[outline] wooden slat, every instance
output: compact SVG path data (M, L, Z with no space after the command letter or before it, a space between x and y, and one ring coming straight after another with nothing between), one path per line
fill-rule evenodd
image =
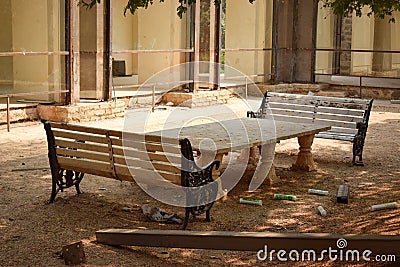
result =
M320 125L333 126L345 128L353 128L354 130L356 123L346 122L331 121L318 119L314 120L311 118L301 117L297 117L280 115L276 115L274 114L273 116L274 120L280 121L284 121L300 123L308 123L312 124L312 123Z
M400 256L400 236L396 235L389 236L377 235L342 235L322 233L282 233L260 232L243 232L199 231L167 230L118 229L105 229L96 232L96 238L98 242L109 245L126 246L164 247L173 248L206 249L245 251L263 251L267 245L267 255L261 252L261 256L270 256L269 252L282 250L286 251L286 259L291 250L297 250L301 256L303 251L312 250L319 254L315 258L319 258L322 251L326 251L330 248L338 250L337 241L344 238L347 242L349 248L343 248L344 253L349 249L359 251L361 260L363 251L368 250L372 251L372 255L391 255ZM324 256L328 259L326 252Z
M151 151L170 152L175 152L176 150L176 154L180 153L180 149L179 146L176 146L168 144L164 144L152 142L148 142L144 143L139 141L133 140L125 140L127 139L121 140L113 139L112 142L114 147L117 146L121 147L125 147L134 149Z
M72 141L66 140L57 139L56 137L55 142L55 144L60 147L72 148L98 152L108 153L108 147L104 145L90 144Z
M56 128L61 129L78 132L85 133L95 134L100 135L106 135L106 132L109 132L110 136L112 136L122 138L122 132L120 131L108 130L99 128L84 126L78 125L74 125L62 123L60 123L50 122L51 128Z
M143 141L144 140L147 142L164 143L168 144L179 145L179 139L175 138L171 138L159 136L150 135L146 134L142 134L126 132L123 132L122 138L125 140L139 140Z
M326 132L341 133L350 135L354 135L359 131L356 129L352 129L336 127L332 127L329 131Z
M297 117L301 117L312 118L314 117L314 113L312 112L306 112L297 110L293 110L285 109L287 110L281 109L271 109L272 114L273 116L277 115L281 115Z
M340 108L340 109L332 107L323 107L319 106L317 110L317 112L328 113L336 113L336 114L353 116L358 117L364 117L364 115L365 111L363 110L348 109ZM332 110L336 110L333 112L332 111Z
M339 134L329 133L323 132L325 133L319 133L314 136L318 138L330 139L337 140L348 141L352 141L354 140L354 136Z
M52 128L62 129L82 133L95 134L105 136L108 131L110 137L116 137L120 139L123 138L142 141L145 140L151 142L158 142L174 144L179 144L179 140L175 138L168 138L157 136L148 135L139 133L124 132L120 131L103 129L101 128L76 125L60 123L51 122L50 124Z
M106 140L105 136L101 136L79 132L78 132L58 131L53 129L53 133L55 137L58 137L68 139L83 141L92 142L96 143L107 144L107 138Z
M113 148L114 155L117 156L124 156L141 159L144 160L152 160L166 162L171 162L175 164L180 164L181 162L180 153L179 155L175 154L166 156L164 153L156 153L149 151L142 151L126 148L125 149L125 153L123 148Z
M283 109L298 110L312 112L314 111L314 105L299 105L287 103L275 102L270 102L269 101L268 106L270 109Z
M326 113L331 113L341 115L345 115L357 117L363 118L365 111L363 110L346 109L342 108L330 107L323 107L320 106L317 108L317 112ZM310 112L314 112L314 105L299 105L288 103L278 103L272 102L268 103L268 107L271 109L282 109L297 110L301 110Z
M315 118L320 119L337 121L344 122L358 122L363 121L363 118L351 116L343 116L332 113L330 114L317 112L315 116ZM354 126L355 128L355 125Z
M122 165L126 165L143 168L151 170L155 170L154 169L177 174L180 174L180 169L170 164L166 164L161 162L155 162L147 161L135 158L127 157L114 157L115 164L116 163Z
M318 112L314 114L313 112L306 112L295 110L271 109L272 115L281 115L299 117L313 118L327 120L342 122L358 122L363 120L363 118L351 116L343 116L332 113L333 114L320 113Z
M356 123L354 122L343 122L341 121L325 120L317 118L314 121L315 124L326 125L338 127L345 128L355 129L356 127Z
M101 163L82 159L62 157L57 157L59 163L61 168L73 170L81 172L100 176L104 176L108 178L115 178L110 164ZM146 178L145 182L148 184L158 185L162 180L157 176L155 171L144 169L131 167L132 171L136 178ZM119 180L135 181L131 175L129 167L115 164L115 170ZM180 175L159 171L158 173L163 177L168 180L175 183L180 183Z
M311 100L318 100L322 102L345 103L351 103L365 105L369 105L371 102L371 100L367 99L350 98L336 97L321 96L309 95L296 94L282 93L269 92L268 95L270 97L276 97L286 99L291 99L296 100L294 99Z
M337 107L351 109L358 109L365 110L368 108L368 104L350 102L332 101L318 101L318 99L309 99L297 98L288 98L272 97L267 101L272 102L285 103L289 103L301 105L314 105L318 102L318 106L329 107Z
M295 117L287 116L277 115L273 115L274 120L279 121L289 122L302 123L307 123L311 124L313 123L313 119L311 118L305 118Z
M109 161L109 156L106 154L97 153L92 151L89 152L85 151L76 150L70 149L60 148L56 148L56 152L58 155L62 155L66 156L82 158L99 161L108 163L110 160Z

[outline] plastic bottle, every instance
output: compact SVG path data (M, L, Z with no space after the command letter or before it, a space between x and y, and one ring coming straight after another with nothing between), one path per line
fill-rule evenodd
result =
M379 204L371 206L371 209L372 211L384 209L396 208L400 207L400 204L396 203L398 202L391 202L389 203Z
M296 201L296 196L292 195L278 194L274 194L274 199L287 200Z
M327 213L323 207L322 206L318 206L317 208L321 216L325 217L327 214Z
M323 195L328 195L329 193L328 191L313 189L308 189L308 193L310 194Z
M262 206L262 200L258 200L246 198L240 198L240 203L245 204L249 204L258 205Z

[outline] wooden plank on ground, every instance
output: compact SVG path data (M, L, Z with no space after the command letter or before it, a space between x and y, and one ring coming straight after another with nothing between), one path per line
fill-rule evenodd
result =
M300 252L304 250L313 250L318 253L329 248L340 251L338 247L338 239L344 239L347 241L347 246L343 248L344 253L348 250L358 250L361 254L366 250L372 251L372 255L393 255L400 256L400 236L396 235L391 236L373 235L342 235L323 233L282 233L260 232L232 232L210 231L192 231L170 230L153 230L131 229L104 229L96 232L96 238L98 242L109 245L113 245L179 248L202 249L230 250L245 251L257 251L262 250L268 245L268 252L273 250L277 251L282 249L287 251L296 250Z

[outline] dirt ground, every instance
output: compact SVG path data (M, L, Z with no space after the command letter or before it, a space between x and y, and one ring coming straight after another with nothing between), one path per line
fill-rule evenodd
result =
M2 127L0 143L0 266L64 266L64 261L58 256L62 246L75 241L83 240L87 261L83 266L239 266L270 265L270 262L258 262L255 252L241 252L183 249L128 247L113 247L100 244L95 242L95 230L107 228L180 229L180 225L149 222L138 209L145 203L183 216L184 210L165 205L150 198L136 185L87 175L80 185L84 193L78 196L72 188L58 194L55 203L47 204L50 195L51 179L47 155L47 145L43 128L39 123L26 123L13 126L10 134ZM296 157L298 146L295 139L277 145L275 162L277 175L281 178L280 182L272 186L264 185L254 193L246 192L253 168L249 167L243 179L224 200L219 200L212 209L212 222L206 223L203 216L189 222L189 230L295 232L321 232L345 234L369 234L400 235L400 209L395 209L370 212L371 205L400 200L400 113L382 112L376 109L371 116L364 153L365 167L354 167L350 165L351 155L351 143L319 139L315 140L313 147L314 158L318 165L318 170L313 172L294 172L289 169ZM350 184L351 196L349 204L337 204L335 197L339 184ZM297 202L272 200L274 192L297 195ZM240 196L263 200L263 207L239 204ZM308 187L330 191L328 196L307 195ZM316 210L317 205L323 205L328 213L328 217L321 217ZM325 261L317 266L342 266L343 263ZM168 250L170 258L158 259L157 253ZM275 263L293 267L295 263ZM296 265L311 266L308 261ZM133 207L129 212L124 207Z

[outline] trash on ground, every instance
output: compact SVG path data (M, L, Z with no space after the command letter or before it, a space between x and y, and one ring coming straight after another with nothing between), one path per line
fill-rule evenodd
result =
M293 195L278 194L274 194L274 199L285 200L297 201L296 200L297 197Z
M339 186L337 194L337 203L341 203L348 204L349 196L350 189L349 191L349 185L339 185Z
M371 206L371 210L373 211L385 209L397 208L400 207L400 204L396 203L398 202L391 202L389 203L379 204Z
M170 256L169 252L165 251L160 251L162 252L159 252L155 255L159 258L169 258Z
M322 206L318 206L317 208L321 216L325 217L327 214L327 213L323 207Z
M249 204L258 205L262 206L262 200L254 199L244 198L240 198L240 201L239 202L243 204Z
M145 205L141 207L141 209L144 215L146 215L149 220L159 222L174 223L181 224L184 222L183 221L178 215L174 214L170 214L163 211L162 211L156 207L152 207L147 205Z
M310 194L323 195L328 195L329 193L328 191L313 189L308 189L308 193Z

